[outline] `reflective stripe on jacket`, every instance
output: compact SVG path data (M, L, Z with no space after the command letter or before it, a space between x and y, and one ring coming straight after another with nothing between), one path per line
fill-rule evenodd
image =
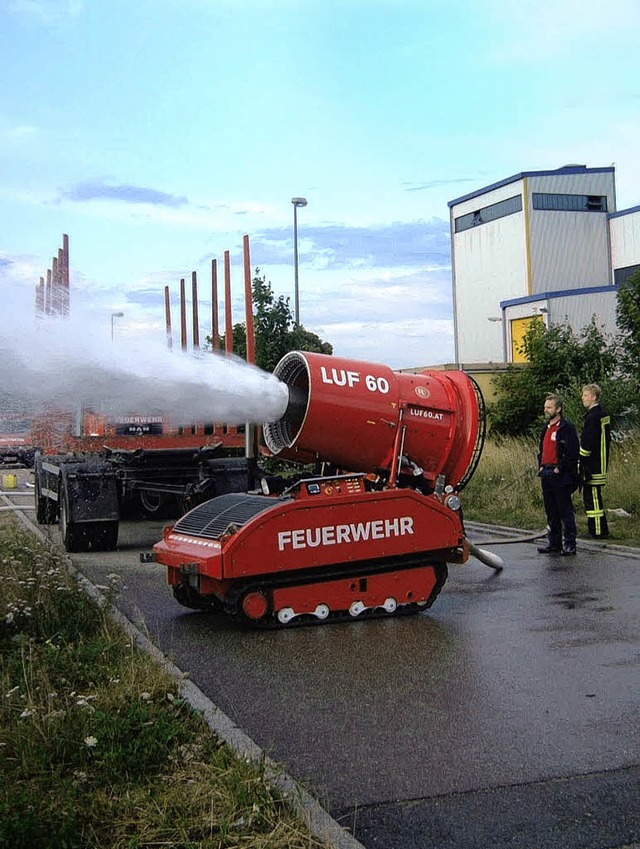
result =
M582 479L586 483L594 485L602 485L606 483L610 446L610 416L606 414L599 404L587 411L584 417L584 423L580 443L580 467Z

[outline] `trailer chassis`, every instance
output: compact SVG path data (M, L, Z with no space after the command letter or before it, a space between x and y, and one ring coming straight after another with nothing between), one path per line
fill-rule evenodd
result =
M176 518L193 507L217 495L233 492L246 492L258 484L260 473L256 461L244 456L229 456L228 450L219 445L196 449L187 448L126 450L105 448L94 454L36 455L34 466L36 520L43 525L59 523L63 544L68 552L114 550L117 546L120 520Z

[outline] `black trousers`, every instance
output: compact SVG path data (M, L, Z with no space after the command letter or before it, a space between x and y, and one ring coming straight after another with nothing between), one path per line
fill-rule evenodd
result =
M602 498L602 485L583 484L583 497L589 535L594 538L606 538L609 534L608 525Z
M564 541L564 547L574 548L576 544L576 529L575 512L572 499L572 487L564 482L561 475L556 473L551 469L543 469L541 473L541 480L544 505L549 526L548 541L550 547L560 550Z

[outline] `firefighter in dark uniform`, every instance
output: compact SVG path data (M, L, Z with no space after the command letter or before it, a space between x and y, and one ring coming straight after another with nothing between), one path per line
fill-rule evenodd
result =
M540 435L538 458L539 475L541 479L543 498L548 524L548 541L546 546L538 548L539 553L571 556L576 554L576 523L572 495L578 485L579 440L575 425L563 416L564 403L560 396L553 394L547 396L544 406L544 413L547 421Z
M589 536L598 539L606 539L609 534L607 521L602 498L602 488L606 483L610 446L610 418L600 405L601 389L597 384L587 384L582 391L582 402L587 411L584 417L584 422L580 442L580 475Z

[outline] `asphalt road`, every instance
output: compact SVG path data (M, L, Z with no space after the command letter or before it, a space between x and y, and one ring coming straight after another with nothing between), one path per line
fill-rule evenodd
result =
M235 723L303 785L366 847L385 849L505 848L530 849L610 849L640 842L640 557L595 547L580 550L575 559L539 556L532 542L495 547L508 563L500 574L473 560L464 567L451 567L449 580L431 610L416 616L268 632L249 632L220 617L184 610L173 599L160 565L139 563L139 555L161 537L161 524L122 524L118 552L73 556L73 563L97 585L109 585L118 574L120 607Z

